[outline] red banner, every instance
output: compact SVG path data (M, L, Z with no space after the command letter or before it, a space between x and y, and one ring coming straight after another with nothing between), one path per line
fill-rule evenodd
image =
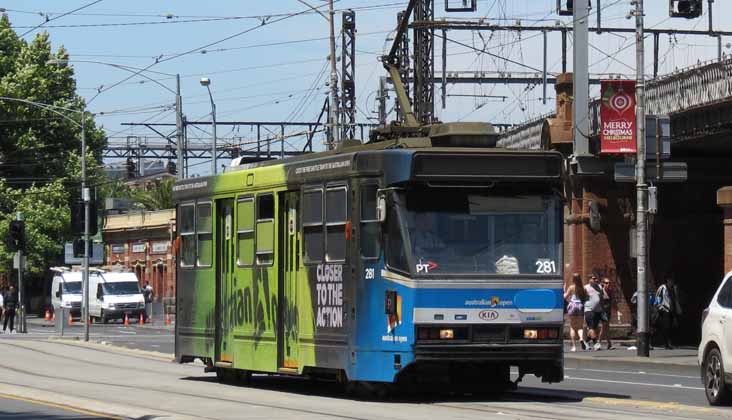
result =
M635 81L623 80L603 80L601 84L601 107L600 114L601 127L600 131L601 143L601 154L627 154L636 153L636 122Z

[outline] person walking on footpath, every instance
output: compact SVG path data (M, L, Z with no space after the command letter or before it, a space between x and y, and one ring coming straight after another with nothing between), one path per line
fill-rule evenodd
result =
M142 291L145 303L145 317L150 319L151 314L151 310L153 299L153 287L146 280Z
M614 300L614 294L611 283L609 278L603 276L601 286L602 291L601 298L602 312L599 338L599 342L606 341L607 347L608 350L613 349L610 337L610 323Z
M585 322L588 329L588 336L590 340L591 350L600 350L601 346L598 333L603 311L601 300L602 293L602 289L599 284L597 275L591 274L589 282L584 288L588 296L587 302L585 303L584 310Z
M572 284L567 287L564 294L564 299L567 304L567 313L569 320L570 332L570 336L572 344L570 351L576 353L576 337L579 338L581 345L585 346L583 318L584 310L584 304L587 300L587 294L583 286L580 274L574 273L572 279Z
M16 309L18 305L18 298L17 294L13 285L11 285L3 298L4 310L3 333L7 332L8 321L10 325L10 333L13 334L15 333L14 322Z
M666 276L656 291L655 296L656 308L658 312L656 327L658 334L661 336L665 349L672 349L670 334L673 325L679 321L675 318L679 309L677 304L676 289L674 281L671 277Z
M2 288L0 288L0 323L2 323L4 310L4 292Z

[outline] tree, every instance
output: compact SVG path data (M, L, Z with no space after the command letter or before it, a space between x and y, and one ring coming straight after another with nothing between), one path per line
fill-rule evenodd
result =
M80 197L81 151L80 112L60 110L56 112L37 106L9 100L0 100L0 195L0 235L5 233L16 212L21 211L25 219L28 242L27 258L30 274L40 276L51 264L62 262L64 241L71 240L69 230L69 199ZM77 95L73 69L67 65L49 64L50 59L65 59L69 56L62 46L53 54L48 34L44 32L37 35L29 42L19 38L12 28L7 15L1 15L0 25L0 96L25 100L80 111L85 107L84 99ZM106 140L103 131L95 126L93 117L85 112L87 168L89 183L92 187L102 182L101 157ZM12 272L12 256L0 243L0 273Z

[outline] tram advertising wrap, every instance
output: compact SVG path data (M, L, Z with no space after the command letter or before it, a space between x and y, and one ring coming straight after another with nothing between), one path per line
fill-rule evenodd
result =
M223 379L263 372L333 378L345 383L410 387L427 382L451 389L479 390L510 386L510 366L517 367L520 375L533 374L549 383L563 380L562 326L563 322L562 279L562 158L558 153L537 151L510 151L486 147L454 147L442 136L439 143L426 132L422 137L390 140L277 161L241 165L215 177L179 181L173 190L178 204L178 245L176 357L180 363L200 359ZM469 133L473 145L493 135L493 131L472 125Z

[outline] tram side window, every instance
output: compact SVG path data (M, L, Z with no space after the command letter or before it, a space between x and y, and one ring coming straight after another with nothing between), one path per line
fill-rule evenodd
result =
M345 186L329 188L326 193L326 229L327 233L326 242L326 259L328 262L341 261L345 261L347 247L345 230L347 225L347 191Z
M361 192L361 224L360 247L362 257L368 259L377 259L380 255L379 230L379 226L376 207L376 201L378 185L374 184L363 185Z
M302 220L304 240L305 263L317 263L322 262L324 255L323 216L323 194L322 190L307 190L303 193L302 210Z
M240 198L237 204L237 264L240 266L249 266L253 265L255 252L254 247L254 200L251 196L244 198Z
M195 264L196 247L195 226L195 206L192 204L180 205L180 218L179 222L180 226L180 256L181 254L180 263L181 267L193 267Z
M405 250L405 244L402 235L396 210L393 207L388 216L387 227L386 254L387 265L392 268L405 272L409 272Z
M259 265L269 265L273 264L274 254L274 217L275 211L274 196L271 194L257 196L257 210L256 233L256 263Z
M197 267L210 267L212 264L213 238L212 229L212 206L210 202L205 203L199 203L197 206L197 218L196 222L197 236Z

